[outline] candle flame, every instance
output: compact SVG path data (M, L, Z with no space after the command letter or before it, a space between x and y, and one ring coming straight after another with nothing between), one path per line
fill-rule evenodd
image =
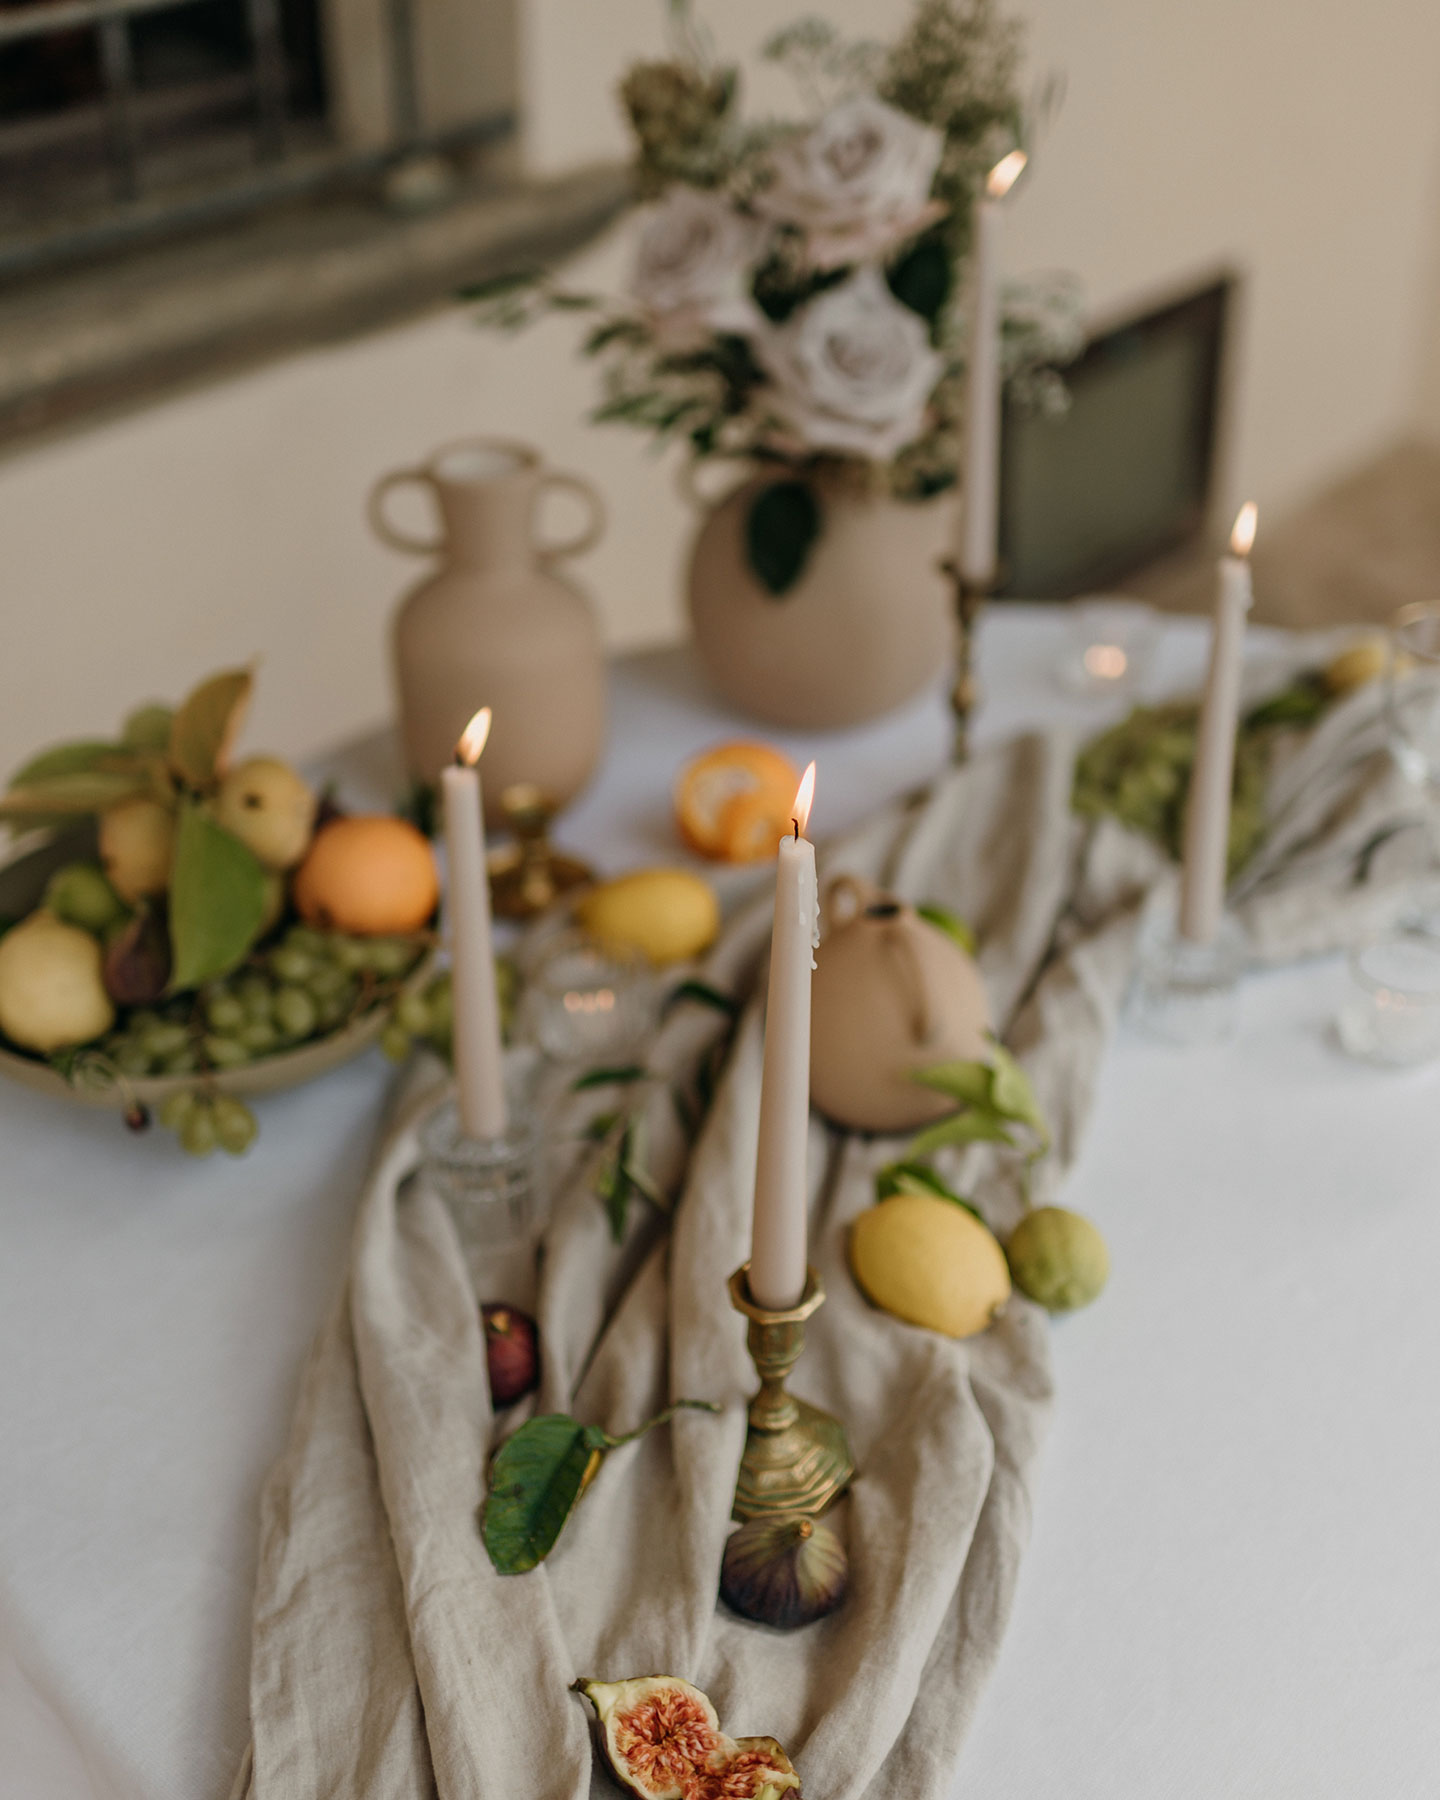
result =
M1237 557L1248 557L1256 535L1258 512L1256 503L1247 501L1241 508L1235 521L1230 541L1230 552Z
M491 709L487 706L477 710L462 733L456 748L456 761L472 768L478 761L488 739L492 718Z
M814 797L816 774L816 766L813 760L807 767L801 780L794 804L793 821L797 837L804 834L808 823Z
M1026 166L1029 159L1024 151L1017 149L1011 151L990 170L986 178L986 191L991 198L1001 199L1008 193Z

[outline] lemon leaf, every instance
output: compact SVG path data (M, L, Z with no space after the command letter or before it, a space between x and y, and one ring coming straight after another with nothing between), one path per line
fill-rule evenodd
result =
M169 734L168 760L176 776L189 787L201 792L212 784L220 772L243 719L252 686L252 675L247 669L222 672L199 685L176 712Z
M979 1108L972 1108L953 1115L920 1132L907 1147L907 1159L918 1160L943 1147L978 1142L998 1142L1013 1146L1015 1140L1003 1121L993 1113Z
M994 1070L988 1062L955 1060L912 1071L910 1077L913 1081L947 1095L964 1105L987 1106L991 1104L994 1076Z
M875 1185L877 1201L883 1201L897 1194L914 1194L931 1195L958 1205L984 1223L983 1217L975 1206L952 1189L926 1164L912 1161L903 1161L887 1165L877 1172Z
M171 884L169 921L172 950L171 991L190 989L231 970L243 959L263 923L266 897L266 874L251 850L217 824L193 801L183 801L179 809Z
M144 771L132 772L105 771L93 768L49 775L12 788L0 797L0 818L22 821L34 821L57 816L73 816L97 813L118 802L149 791Z
M1004 1116L1030 1126L1048 1146L1050 1139L1048 1127L1025 1070L1003 1046L997 1042L993 1045L994 1073L991 1100L994 1109Z
M977 941L973 929L962 917L937 903L920 903L914 908L920 917L950 937L969 955L975 955Z

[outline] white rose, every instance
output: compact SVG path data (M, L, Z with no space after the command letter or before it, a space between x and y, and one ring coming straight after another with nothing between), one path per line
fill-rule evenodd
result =
M784 324L758 333L753 347L774 384L773 408L811 449L845 452L884 461L919 434L929 398L943 370L943 358L931 347L924 321L893 297L878 271L868 266L814 298Z
M717 194L676 185L650 213L641 231L630 288L633 296L656 321L661 338L675 339L712 330L749 331L758 314L747 293L753 258L765 229Z
M880 255L944 215L945 207L929 198L943 147L942 134L870 95L858 95L835 106L809 132L778 147L770 161L772 181L757 198L756 206L773 219L799 227L806 233L811 262L821 269Z

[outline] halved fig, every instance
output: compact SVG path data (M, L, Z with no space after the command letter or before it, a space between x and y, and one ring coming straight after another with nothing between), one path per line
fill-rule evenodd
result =
M781 1800L782 1795L791 1800L799 1800L800 1779L782 1746L772 1737L741 1738L713 1752L708 1766L694 1775L683 1791L683 1800Z
M595 1706L605 1760L618 1780L641 1800L684 1800L691 1790L688 1784L705 1772L712 1755L731 1746L720 1731L715 1710L704 1693L679 1677L650 1676L611 1683L583 1680L574 1684Z

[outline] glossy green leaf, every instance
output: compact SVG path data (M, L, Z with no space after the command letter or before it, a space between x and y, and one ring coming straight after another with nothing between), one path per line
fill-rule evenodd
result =
M749 565L758 580L773 598L780 599L798 582L822 525L821 509L812 488L804 482L792 480L772 483L762 489L751 504L746 522L746 546Z
M593 1462L602 1458L607 1441L598 1428L583 1426L564 1414L540 1415L524 1424L503 1444L493 1459L481 1533L493 1567L501 1574L518 1574L535 1568L552 1549L583 1490Z
M266 895L265 871L248 847L213 821L197 803L187 800L179 808L170 895L170 929L173 954L171 989L187 990L232 970L245 956L263 923Z
M956 913L936 903L920 903L915 909L919 916L953 939L967 954L973 956L977 946L974 932L967 922Z
M170 732L168 758L176 777L189 787L200 792L212 785L221 769L243 719L254 681L249 669L225 671L201 683L176 712Z
M720 1407L708 1401L680 1400L631 1432L613 1437L598 1426L585 1426L563 1414L542 1415L525 1423L501 1447L492 1461L489 1490L483 1511L482 1536L493 1566L502 1574L517 1574L533 1569L550 1552L581 1495L597 1474L607 1451L634 1441L658 1425L668 1422L680 1408L719 1413Z

